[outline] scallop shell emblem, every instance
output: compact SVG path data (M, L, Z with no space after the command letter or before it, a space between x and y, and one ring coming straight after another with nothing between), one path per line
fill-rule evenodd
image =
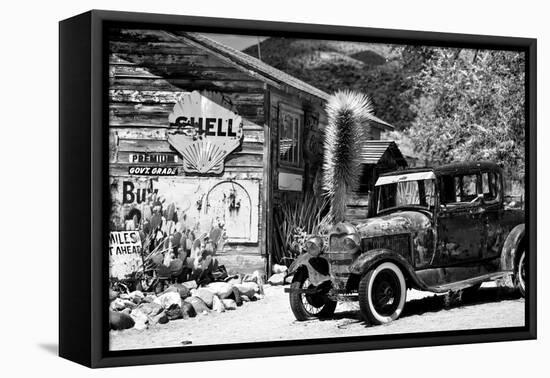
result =
M231 103L224 97L218 94L209 92L201 93L196 91L189 93L184 93L180 98L169 117L170 127L168 131L168 143L182 155L184 171L188 173L209 174L219 174L223 172L226 157L241 145L243 135L242 126L242 118L235 112Z

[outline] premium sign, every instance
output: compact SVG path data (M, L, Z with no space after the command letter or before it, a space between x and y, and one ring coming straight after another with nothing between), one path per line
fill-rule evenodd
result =
M120 279L124 279L128 275L138 271L142 263L141 254L141 239L138 231L111 231L109 239L109 249L110 273L111 277L115 277Z
M225 158L242 144L243 133L242 118L235 112L231 110L232 106L220 95L209 93L207 98L196 91L185 93L174 107L173 112L169 115L170 129L168 133L168 142L182 155L184 171L188 173L213 174L219 174L223 172Z
M178 163L179 161L177 154L159 153L133 153L129 155L129 162L132 163L155 164L161 164Z

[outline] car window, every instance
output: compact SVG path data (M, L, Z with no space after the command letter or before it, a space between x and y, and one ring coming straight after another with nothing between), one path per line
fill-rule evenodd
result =
M431 207L434 206L435 200L435 181L433 180L424 180L424 189L425 193L424 196L425 200L425 204Z
M476 199L479 195L483 195L483 200L487 203L498 201L502 192L500 175L496 172L488 171L480 174L452 175L442 176L440 179L440 198L441 204L448 205L454 205L469 204Z
M489 202L494 201L499 199L499 195L501 191L501 184L500 177L497 173L493 172L484 172L481 177L486 177L487 181L487 189L484 185L483 190L484 201Z
M491 194L491 190L489 183L489 173L487 172L483 172L482 175L482 192L484 195Z
M477 174L472 174L470 175L444 176L441 179L441 203L446 205L449 204L454 204L469 203L474 200L475 200L478 195L478 188L482 188L482 184L477 182L481 179Z
M476 197L477 195L477 175L464 175L466 176L462 176L462 189L463 201L470 201Z
M435 186L434 180L430 179L424 180L406 181L381 185L377 187L378 192L377 193L378 203L377 210L378 212L395 208L413 206L418 206L428 208L428 209L433 207L435 202L434 196Z

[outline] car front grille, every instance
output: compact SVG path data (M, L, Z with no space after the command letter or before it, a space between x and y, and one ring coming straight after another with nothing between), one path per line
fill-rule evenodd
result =
M360 251L349 251L344 248L343 243L346 234L337 235L331 235L329 242L329 247L324 257L330 262L330 271L336 285L336 290L345 291L346 283L350 275L348 268L355 259L360 255Z

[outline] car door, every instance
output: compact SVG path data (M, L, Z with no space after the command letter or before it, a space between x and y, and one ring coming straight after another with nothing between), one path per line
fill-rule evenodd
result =
M454 190L442 190L447 194L442 199L437 224L438 235L436 265L440 267L449 267L465 265L481 260L484 256L486 245L487 219L486 213L480 193L481 189L481 176L477 174L468 174L450 177L446 177L441 183L441 187L452 185Z
M500 256L505 239L508 233L508 229L503 226L503 220L504 209L502 203L502 177L499 172L491 171L486 172L482 172L482 191L484 198L484 204L486 211L485 215L487 228L487 244L484 257L487 259L493 259Z

